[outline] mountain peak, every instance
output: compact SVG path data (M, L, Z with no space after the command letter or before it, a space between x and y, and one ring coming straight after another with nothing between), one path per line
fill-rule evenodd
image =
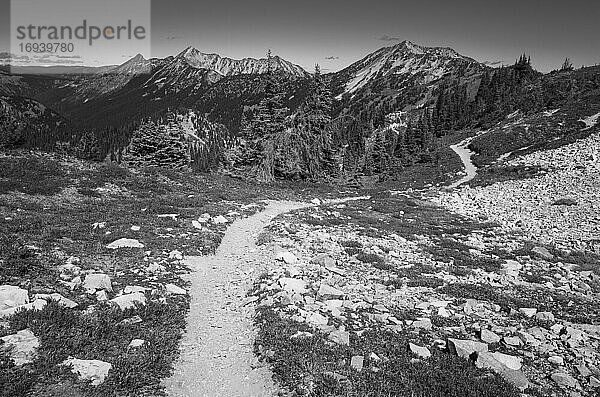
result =
M217 54L211 54L203 53L191 45L177 55L176 59L184 62L193 68L213 70L223 76L227 76L245 74L265 74L269 69L269 64L266 58L257 59L253 58L246 58L239 60L221 56ZM306 71L299 66L291 63L277 56L273 56L271 66L275 69L294 76L303 77L307 75Z

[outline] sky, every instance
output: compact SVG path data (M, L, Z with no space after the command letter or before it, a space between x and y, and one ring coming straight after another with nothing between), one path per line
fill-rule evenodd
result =
M311 71L318 62L324 71L338 71L379 48L407 40L420 45L452 47L460 53L482 62L497 62L509 64L524 52L531 56L534 67L544 72L558 68L568 56L576 66L600 64L600 1L596 0L508 0L496 1L474 0L420 0L416 1L388 0L353 1L347 0L210 0L152 0L151 43L151 55L158 58L173 55L191 45L203 52L214 53L234 58L263 57L269 48L274 53ZM0 0L0 52L10 48L10 23L9 0ZM119 60L136 54L120 53Z

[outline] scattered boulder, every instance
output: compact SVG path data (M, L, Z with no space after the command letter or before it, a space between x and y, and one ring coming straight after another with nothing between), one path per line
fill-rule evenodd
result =
M474 353L488 352L488 344L470 340L464 340L449 338L448 341L448 347L451 352L465 359L470 359Z
M307 292L307 284L304 280L300 279L292 278L282 278L278 280L280 285L286 292L293 293L303 294Z
M534 317L537 312L537 309L535 308L519 308L519 312L525 316L525 317L530 318Z
M411 324L415 328L426 330L431 330L433 326L431 320L428 318L422 317L424 318L419 318Z
M122 295L111 300L114 303L118 305L121 310L125 310L131 308L135 308L135 304L137 303L141 305L146 305L146 298L144 294L140 292L130 294Z
M26 329L17 332L16 334L10 335L0 338L4 344L0 346L1 349L5 351L14 362L16 366L19 366L33 362L37 355L37 349L39 346L39 340L30 329Z
M171 294L178 295L186 295L187 293L188 292L184 289L176 285L172 284L167 284L165 287L167 292Z
M351 368L358 372L361 372L363 368L364 362L364 356L360 356L356 355L358 356L353 356L351 359L350 366Z
M544 247L538 247L540 246L533 248L532 251L534 253L543 259L547 260L551 260L554 259L554 255L549 252L549 250Z
M487 368L499 374L507 381L512 384L520 390L523 391L529 387L529 382L526 376L520 370L511 368L511 367L505 364L508 363L514 366L514 360L510 359L503 359L503 361L498 359L503 357L498 355L498 353L491 353L483 351L485 352L479 352L475 363L478 368ZM502 356L511 357L507 355Z
M522 358L505 354L503 353L498 352L490 353L491 355L493 355L491 356L509 368L515 370L520 370L522 367Z
M10 285L2 285L0 288L0 311L11 308L27 304L29 301L28 291L19 287Z
M70 308L74 308L78 306L79 305L75 302L57 293L54 293L50 294L36 294L35 297L37 299L42 299L48 301L52 300L57 302L60 305L64 307Z
M409 351L416 355L420 358L425 359L431 357L431 353L427 347L423 347L416 345L412 343L409 343Z
M336 299L341 298L344 294L344 292L328 285L326 284L321 284L317 294L317 299L323 300Z
M310 261L311 263L326 267L335 267L336 263L335 259L333 259L330 255L326 254L320 254L314 258Z
M70 357L61 364L70 366L72 372L77 374L81 380L86 380L91 381L91 385L97 386L103 383L112 367L112 364L98 360L82 360Z
M124 294L129 294L137 292L140 292L145 293L148 289L149 288L138 286L126 286L124 290L123 289Z
M328 337L328 339L338 344L348 346L350 345L349 333L347 331L343 330L339 329L341 330L336 330L331 332Z
M535 316L536 320L541 321L555 322L555 318L553 314L554 313L549 312L537 312Z
M137 348L142 346L145 344L145 340L141 339L133 339L128 346L130 348Z
M41 299L36 299L34 302L2 310L0 310L0 319L3 318L8 317L18 312L28 310L42 310L46 305L48 301Z
M85 277L84 281L84 285L83 285L85 289L90 291L103 290L110 292L112 292L112 283L110 278L108 275L101 273L97 273L95 274L89 274Z
M106 246L110 249L131 248L144 248L144 245L137 240L135 239L122 238L114 241Z
M326 325L328 324L328 318L320 314L320 313L313 312L308 316L307 317L307 323L308 323L315 326Z
M279 252L276 257L276 259L283 262L287 264L294 264L298 261L297 257L293 254L289 252L285 251L281 252Z
M551 379L557 383L559 385L563 387L574 388L579 388L579 384L577 380L568 374L563 372L556 372L551 375Z
M553 364L558 365L563 365L564 363L564 359L560 356L552 356L548 358L548 361Z
M480 339L484 342L489 344L492 343L499 343L501 339L501 337L495 333L491 331L486 329L482 329Z
M221 215L218 216L212 219L212 223L215 224L224 224L229 223L229 221L228 219Z

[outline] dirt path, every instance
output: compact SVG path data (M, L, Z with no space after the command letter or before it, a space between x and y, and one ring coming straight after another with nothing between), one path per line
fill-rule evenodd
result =
M190 276L191 286L189 292L192 298L186 333L182 339L180 360L176 363L174 376L164 382L168 395L172 397L269 397L274 395L276 390L267 367L252 369L252 364L257 362L253 353L254 330L252 322L252 305L242 306L248 288L262 269L252 266L270 254L255 245L257 235L277 215L307 206L307 204L288 202L270 202L265 210L251 217L234 222L228 229L219 248L214 256L193 257L187 258L187 263L193 271Z
M449 186L451 188L455 188L470 181L476 177L477 173L477 167L472 163L471 158L473 152L468 149L468 145L469 145L473 138L468 138L457 144L451 146L451 149L458 154L460 158L464 165L467 175L458 181Z

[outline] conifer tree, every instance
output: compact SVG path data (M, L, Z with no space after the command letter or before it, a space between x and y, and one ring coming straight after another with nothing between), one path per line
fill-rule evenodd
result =
M173 128L169 128L163 124L158 124L153 121L147 121L140 126L135 132L125 156L127 163L134 166L153 166L166 168L179 169L188 167L190 163L190 157L188 147L180 132Z

